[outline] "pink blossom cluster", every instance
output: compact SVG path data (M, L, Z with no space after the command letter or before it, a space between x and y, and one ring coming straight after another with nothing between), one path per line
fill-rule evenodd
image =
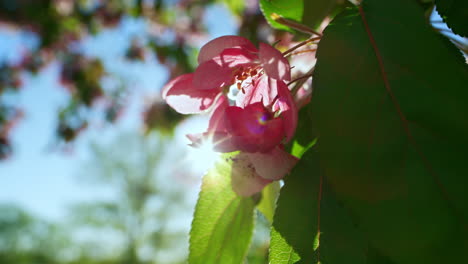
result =
M248 39L238 36L223 36L210 41L201 48L198 58L199 65L195 72L182 75L170 81L163 89L163 97L170 106L181 114L194 114L206 111L212 111L206 133L187 135L193 146L198 146L209 140L216 151L225 153L235 151L241 152L233 158L232 181L233 190L240 195L249 196L259 191L270 182L283 178L298 160L283 149L283 145L293 137L297 124L297 107L286 83L291 80L290 64L280 51L269 45L260 42L258 50Z

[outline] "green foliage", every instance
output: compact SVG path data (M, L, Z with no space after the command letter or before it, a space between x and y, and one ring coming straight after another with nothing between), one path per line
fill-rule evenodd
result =
M464 0L436 0L436 4L437 10L452 31L457 34L468 38L468 1Z
M312 253L320 215L319 260L324 263L467 263L466 222L468 214L468 205L463 185L467 186L464 149L468 146L468 123L464 117L468 112L468 107L464 101L467 96L468 70L456 49L445 42L425 23L423 11L414 2L401 0L387 2L368 0L363 2L361 12L356 8L349 9L337 16L325 31L318 50L316 71L313 82L314 95L307 109L311 119L300 121L310 123L313 127L308 138L318 137L317 145L306 153L298 165L287 178L279 199L273 226L301 257L301 264L317 261L318 253ZM317 189L318 177L322 177L322 188ZM319 211L317 196L322 193Z
M231 185L231 170L232 162L226 154L223 159L217 162L216 166L207 173L204 177L192 224L192 229L190 235L190 248L189 263L194 264L215 264L219 263L228 264L235 264L242 263L248 249L252 234L254 219L254 202L252 198L246 198L237 196L233 191Z
M265 187L262 191L262 195L260 203L257 206L258 210L264 215L267 220L271 223L273 222L273 217L275 212L276 206L276 201L278 197L280 188L280 186L279 182L275 181Z
M348 4L348 1L336 0L315 0L311 1L304 1L304 10L303 23L315 29L318 27L327 16L334 15L339 10L346 4Z
M288 244L283 236L273 227L271 230L271 241L270 252L269 257L270 263L279 264L293 264L300 260L301 258L293 248L292 246Z
M324 178L320 165L319 154L314 147L305 154L289 176L285 177L285 185L281 191L272 231L271 263L317 263L319 258L322 263L365 263L365 244L361 234L355 228L352 221L343 206L336 200L335 195Z
M260 7L266 19L271 26L277 29L292 31L290 28L275 21L271 17L273 13L275 13L285 18L297 21L301 21L303 16L304 6L303 0L260 0Z

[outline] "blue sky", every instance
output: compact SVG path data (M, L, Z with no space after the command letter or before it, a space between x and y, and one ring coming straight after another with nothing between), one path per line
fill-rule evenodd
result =
M130 101L130 106L123 117L116 126L103 129L94 128L84 133L75 143L72 153L63 153L53 148L57 109L66 104L67 94L58 82L59 66L51 63L39 76L23 75L24 89L16 96L8 99L20 106L25 112L25 117L13 131L12 140L14 147L14 154L10 159L0 162L0 203L14 203L41 217L52 220L58 220L65 216L67 208L70 204L80 201L88 201L106 199L112 196L112 191L101 187L84 186L77 181L77 176L84 161L88 156L88 145L91 140L111 139L118 131L139 130L143 96L158 93L166 80L168 74L153 58L144 63L129 63L121 59L133 36L142 37L147 27L144 21L126 18L119 27L85 40L82 47L87 54L102 58L111 71L122 74L134 84L134 92ZM30 35L0 28L0 60L17 61L24 50L37 44L35 39ZM211 38L223 35L236 34L237 25L229 13L223 6L215 5L207 10L205 21ZM178 137L183 138L183 132L178 132Z

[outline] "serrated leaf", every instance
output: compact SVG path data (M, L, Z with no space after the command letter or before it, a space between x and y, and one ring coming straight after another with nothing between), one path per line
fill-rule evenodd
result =
M272 19L272 14L277 14L284 18L290 19L299 22L303 19L302 18L304 9L304 5L303 0L260 0L259 5L260 3L260 8L266 19L270 25L274 28L293 32L289 27L281 24Z
M294 250L278 232L272 226L271 233L271 240L270 245L269 260L271 264L293 264L300 260L299 256Z
M465 101L468 96L468 68L459 58L460 54L452 47L448 46L425 22L423 12L414 1L397 0L391 1L365 0L361 10L351 9L338 16L325 31L317 52L317 64L313 81L314 93L310 106L312 122L320 136L317 145L320 158L320 165L326 173L326 179L359 228L378 259L385 259L387 263L468 263L467 223L468 203L466 192L468 169L466 165L466 149L468 145L468 105ZM321 248L326 234L322 233L320 244Z
M447 24L449 28L451 28L453 32L464 37L468 37L468 1L464 0L436 0L436 8L439 13Z
M194 218L190 235L190 243L189 264L216 264L220 263L233 264L238 264L242 263L247 252L251 239L254 222L254 203L251 198L239 197L233 191L231 185L231 160L225 156L225 158L217 162L216 166L212 169L204 176L201 189L195 210Z

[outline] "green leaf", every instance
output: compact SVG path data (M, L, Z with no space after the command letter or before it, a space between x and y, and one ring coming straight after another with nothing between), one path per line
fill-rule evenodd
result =
M260 3L260 8L265 17L270 25L274 28L288 31L293 32L290 28L275 21L271 17L273 13L281 16L281 17L293 20L300 22L302 19L304 9L304 5L303 0L260 0L259 5Z
M314 0L310 1L304 1L304 10L303 23L314 29L318 28L324 19L328 16L332 16L336 14L338 10L339 10L346 4L348 4L348 1L332 0Z
M449 28L451 28L453 32L464 37L468 37L468 1L464 0L436 0L436 6L437 10L447 24Z
M361 232L356 229L350 217L337 200L326 180L320 167L319 156L315 147L306 152L289 176L285 177L285 184L282 188L273 225L271 243L270 262L274 264L293 263L334 263L366 263L366 244Z
M314 93L309 107L312 114L311 122L319 136L317 148L324 176L335 194L337 200L341 202L373 251L371 259L386 259L386 263L468 263L467 222L468 215L466 150L468 146L468 105L465 100L468 96L468 68L459 58L460 54L452 47L447 45L425 22L423 12L414 1L398 0L389 1L365 0L361 10L351 8L337 17L325 31L318 49L316 71L313 81ZM326 235L324 231L321 235L320 248ZM282 203L280 197L277 215L281 215L279 211Z
M280 188L280 185L278 181L274 181L265 187L262 191L261 201L260 202L257 206L259 210L265 217L269 222L270 224L273 222L273 218L276 206L276 201L278 197Z
M247 252L251 238L254 222L254 203L251 198L239 197L232 191L231 184L231 161L226 154L224 159L218 162L215 167L204 176L201 190L197 204L190 234L190 244L189 263L194 264L219 264L217 263L236 264L242 263Z
M278 232L272 226L271 233L271 239L270 246L269 259L271 264L293 264L300 260L299 255L294 250Z

